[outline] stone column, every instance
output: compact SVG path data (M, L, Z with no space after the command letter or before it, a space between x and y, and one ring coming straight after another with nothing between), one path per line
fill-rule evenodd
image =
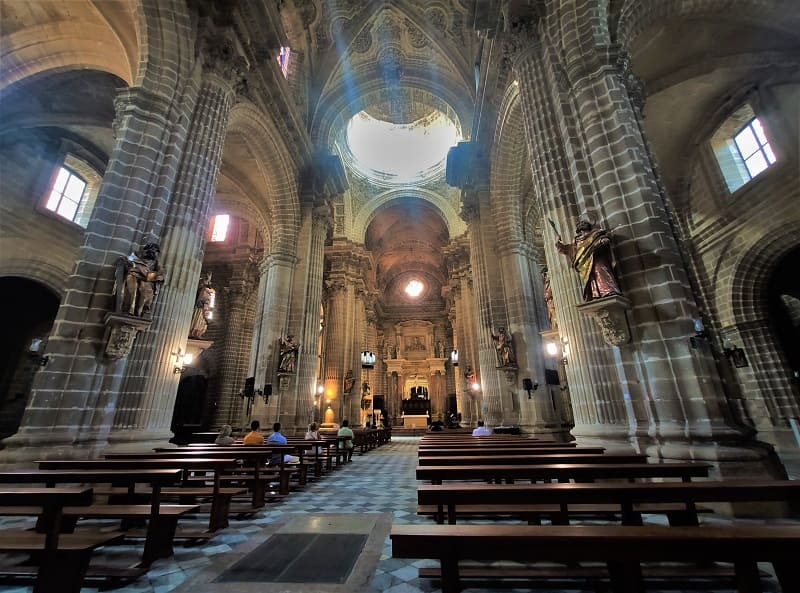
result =
M218 375L219 399L215 420L215 425L229 424L235 427L242 425L242 413L245 403L240 394L244 386L245 379L248 375L248 364L252 339L257 295L252 292L255 287L254 279L249 272L252 266L249 259L244 266L240 263L237 267L245 269L237 269L229 285L223 289L223 303L225 326L224 348Z
M116 140L73 272L66 282L65 292L47 344L48 365L36 374L30 398L17 434L4 441L3 462L20 463L53 455L92 457L105 447L118 403L118 397L129 358L107 358L105 316L114 310L113 287L117 260L138 249L145 238L156 238L160 232L168 196L174 182L186 137L185 123L193 109L197 90L178 73L175 87L157 92L134 86L120 92L115 102L117 111L115 123ZM154 303L157 314L163 304L158 298Z
M503 279L505 290L509 324L508 331L512 336L518 367L515 383L512 387L514 396L518 398L521 412L520 425L540 435L559 431L551 397L528 397L527 392L522 389L522 381L525 377L544 385L544 354L540 332L547 324L540 316L539 303L543 297L534 293L534 286L541 286L540 273L532 274L533 248L527 243L520 240L509 240L498 245L499 267L503 272Z
M292 325L297 326L300 343L299 363L296 375L296 387L295 396L284 403L280 419L288 431L292 426L295 432L303 431L312 418L315 399L318 368L320 321L320 309L322 301L323 283L324 249L327 232L332 222L331 209L327 204L305 207L298 248L298 254L305 263L302 267L302 277L297 280L303 286L298 286L292 300L302 305L298 315L292 314ZM290 406L291 401L297 402L295 407Z
M114 416L114 431L108 442L117 449L133 448L140 450L152 444L165 444L172 436L170 429L180 375L173 372L176 352L185 349L203 257L203 251L227 127L228 116L235 99L234 86L241 77L241 71L231 44L225 37L217 36L203 40L204 69L201 86L189 129L187 144L165 222L161 245L162 263L167 277L151 331L143 335L133 352L119 405ZM222 53L221 46L230 47L232 54Z
M559 313L560 337L568 342L569 354L566 369L575 421L574 435L585 442L590 439L627 441L646 414L643 409L634 410L632 404L630 418L626 409L625 388L621 389L616 370L619 359L603 341L592 321L579 314L576 308L581 296L575 272L563 256L556 252L554 245L557 236L544 224L544 242L555 305ZM562 131L569 129L565 115L556 108L567 97L557 85L556 76L548 66L549 58L544 45L534 38L525 38L523 43L518 38L514 66L522 105L536 197L540 204L543 216L554 221L564 234L564 240L568 241L580 208L575 195L589 191L571 176L572 163L582 164L585 160L580 146L574 146L570 139L562 137Z

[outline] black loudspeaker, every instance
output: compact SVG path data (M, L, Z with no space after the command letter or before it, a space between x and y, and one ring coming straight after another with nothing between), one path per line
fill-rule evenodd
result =
M244 397L252 398L255 394L255 377L249 377L245 379L243 393Z
M265 383L263 392L264 396L271 396L272 394L272 385L270 384L266 384Z
M531 379L529 378L524 378L523 381L523 389L527 391L529 391L533 390L533 384Z

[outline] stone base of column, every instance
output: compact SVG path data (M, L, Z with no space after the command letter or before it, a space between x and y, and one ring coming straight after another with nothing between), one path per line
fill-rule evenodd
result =
M636 439L628 425L613 424L579 425L574 426L571 432L579 446L596 447L605 447L607 453L618 454L627 454L641 452Z
M152 452L154 447L173 447L174 445L168 441L174 437L172 431L163 429L157 430L152 430L143 429L139 430L130 430L118 431L108 436L108 446L104 453L127 453Z
M89 459L97 457L107 450L107 441L98 439L99 435L78 434L76 430L51 430L41 429L37 432L23 431L3 440L4 449L0 453L0 466L8 468L36 467L35 461L49 459Z

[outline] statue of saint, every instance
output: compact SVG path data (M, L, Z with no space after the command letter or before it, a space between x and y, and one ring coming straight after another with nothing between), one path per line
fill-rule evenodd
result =
M500 327L497 335L492 334L492 339L494 341L500 367L516 367L516 359L511 342L511 335L507 333L504 327Z
M560 239L555 244L558 251L570 258L572 266L578 273L582 282L584 302L613 295L620 295L621 291L617 281L613 267L610 236L606 231L585 220L580 220L576 226L574 242L568 244L562 243Z
M292 335L287 335L285 338L281 336L280 345L280 360L278 369L280 372L293 373L296 369L297 355L299 348L299 344Z
M120 258L117 263L115 272L116 276L114 290L116 297L116 308L118 312L139 317L150 317L154 300L158 292L158 286L164 282L164 270L159 264L160 247L155 241L149 241L143 245L139 252L130 254L127 258Z
M544 267L542 270L543 286L543 296L547 311L548 318L550 322L551 329L557 329L558 325L556 319L556 314L548 268Z
M200 339L206 332L215 294L215 290L211 287L211 271L206 276L202 277L199 284L189 333L189 338Z

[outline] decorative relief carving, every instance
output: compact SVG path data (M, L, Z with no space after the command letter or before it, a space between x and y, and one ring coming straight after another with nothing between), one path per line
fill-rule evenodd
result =
M356 53L365 53L369 50L372 45L372 34L368 28L364 28L356 37L353 42L351 46Z
M430 23L439 33L443 35L447 33L448 25L448 20L444 11L437 7L432 7L425 10L425 15L426 21Z
M605 342L613 346L619 346L630 342L631 336L625 311L631 308L630 301L625 297L618 295L592 300L576 307L582 313L595 319Z
M411 46L417 49L421 49L430 45L430 41L423 31L416 26L410 19L406 19L405 23Z
M106 341L105 356L115 360L126 357L130 352L132 348L136 337L139 332L148 328L152 322L152 320L119 313L107 313L104 322L106 326Z

